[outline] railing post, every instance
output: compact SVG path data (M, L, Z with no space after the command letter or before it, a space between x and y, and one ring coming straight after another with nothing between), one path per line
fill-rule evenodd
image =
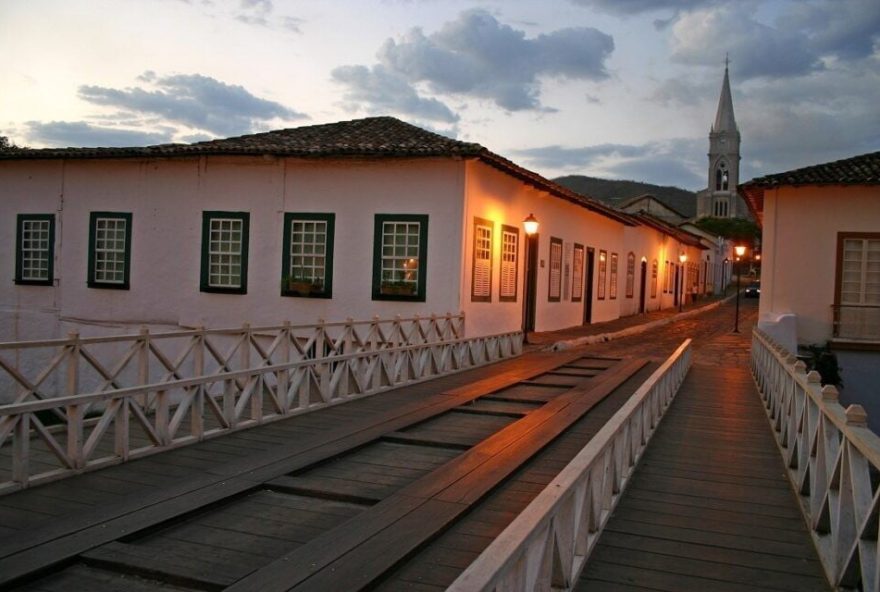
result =
M290 409L290 399L288 395L290 380L290 367L286 367L277 374L277 397L281 406L282 414L287 414ZM291 329L289 320L285 320L282 327L282 340L280 346L281 350L280 352L283 363L288 365L291 361L290 356L290 337Z
M149 363L150 353L150 334L148 326L142 325L140 329L138 339L139 343L138 354L138 385L145 385L150 383L149 379L150 367ZM148 404L146 392L138 403L146 410Z
M241 365L239 369L245 370L250 369L251 349L251 327L250 323L246 322L242 324L242 344L243 346L240 352L240 363Z
M191 404L190 408L191 428L191 433L196 439L201 440L204 435L204 404L205 388L203 383L190 388ZM205 336L203 324L196 327L195 343L193 350L193 373L194 377L201 377L204 373L204 357L205 351L204 340Z
M66 411L67 423L67 455L74 469L79 469L83 467L85 463L83 452L83 406L76 404L67 405Z
M29 422L31 416L27 413L23 413L19 417L15 426L13 436L13 461L12 480L22 486L27 484L29 477L30 432Z
M156 432L159 436L160 446L168 446L171 440L170 429L170 419L168 393L164 388L156 393L156 401L155 420Z
M130 418L129 399L123 396L119 401L119 408L116 415L114 427L115 431L114 438L114 452L123 462L128 460L130 451L129 437L130 423Z
M71 331L68 335L70 341L68 355L67 367L66 394L72 396L79 393L79 366L80 350L81 346L79 342L79 335L78 331Z

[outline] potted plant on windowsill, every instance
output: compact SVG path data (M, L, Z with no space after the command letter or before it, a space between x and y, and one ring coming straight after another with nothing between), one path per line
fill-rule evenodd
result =
M381 288L381 293L385 295L402 296L413 296L416 292L416 284L412 282L400 281L395 281L393 282L383 282Z
M318 294L323 292L323 285L316 280L295 275L294 277L285 276L282 280L282 286L285 292L292 295L307 296L311 294Z

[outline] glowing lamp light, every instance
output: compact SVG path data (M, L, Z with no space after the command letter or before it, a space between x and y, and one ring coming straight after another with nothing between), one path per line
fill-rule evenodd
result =
M686 253L682 253L679 255L679 259L682 264L684 264L687 260L687 255Z
M523 224L526 234L530 236L534 234L538 231L539 222L532 212L523 220Z
M746 248L746 246L742 245L738 245L734 247L734 249L737 256L737 257L741 257L745 254Z

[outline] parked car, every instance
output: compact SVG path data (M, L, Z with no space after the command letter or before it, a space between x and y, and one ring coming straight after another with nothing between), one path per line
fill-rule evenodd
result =
M744 297L749 298L759 298L760 294L760 282L753 282L746 286L745 290Z

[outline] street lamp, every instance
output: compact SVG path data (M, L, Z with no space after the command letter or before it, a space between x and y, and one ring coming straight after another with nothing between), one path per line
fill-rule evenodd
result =
M681 264L681 288L679 296L679 312L682 312L684 298L685 296L684 290L685 286L685 270L684 266L687 260L687 255L683 252L679 255L679 259Z
M738 333L739 331L738 325L739 319L740 283L740 276L741 272L740 267L740 259L744 256L746 248L744 245L738 245L733 248L737 256L735 262L737 278L736 291L736 302L735 325L734 332Z
M523 221L523 225L526 236L525 247L524 270L523 307L523 318L522 323L523 343L528 345L528 331L531 317L533 313L531 299L532 275L534 275L533 264L530 257L533 237L538 232L539 222L532 212Z

